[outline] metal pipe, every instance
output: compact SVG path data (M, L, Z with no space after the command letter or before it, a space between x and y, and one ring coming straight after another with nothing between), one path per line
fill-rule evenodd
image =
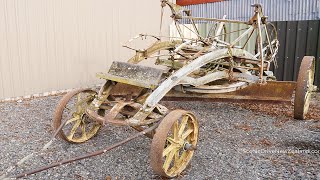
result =
M253 26L249 26L251 27L248 29L243 33L236 39L232 42L230 44L231 48L232 47L243 38L248 34L254 29Z
M252 36L255 30L256 29L253 29L246 41L242 48L243 50L245 48Z
M196 17L183 16L180 18L184 19L197 20L212 21L225 22L232 23L245 24L249 24L249 22L244 21L232 20L224 19L212 18Z
M191 20L191 22L193 26L193 27L197 33L198 34L200 34L198 29L195 24L194 20ZM187 14L187 16L191 17L191 11L184 12Z
M183 42L184 39L184 36L182 32L181 28L178 21L177 20L173 21L175 22L176 29L177 29L180 36Z
M220 22L220 23L216 32L215 35L216 36L220 35L224 24L226 23L224 22ZM226 19L226 15L224 15L222 19L225 20Z
M18 167L25 163L27 161L35 156L41 152L42 152L49 148L49 147L54 141L59 132L61 131L68 119L65 119L51 137L50 141L47 142L40 150L36 151L33 152L21 159L15 164L11 166L6 170L5 170L3 174L1 174L0 179L7 179L7 175L13 171Z
M263 78L263 72L264 68L263 70L264 59L262 40L261 25L261 18L259 12L257 12L257 19L258 33L259 43L260 59L261 63L260 70L260 80L262 84Z
M215 33L215 37L214 40L219 40L219 36L221 33L223 27L225 23L226 22L220 22L218 26L218 28ZM212 48L213 46L215 48L217 44L217 41L216 41L212 44ZM226 15L225 16L224 14L223 19L226 19Z

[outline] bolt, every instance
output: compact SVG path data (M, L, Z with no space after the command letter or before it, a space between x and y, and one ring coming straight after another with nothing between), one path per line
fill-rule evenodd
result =
M170 79L174 81L178 79L178 77L174 76Z
M186 151L190 151L198 149L197 148L197 147L189 143L185 143L184 148L182 148Z

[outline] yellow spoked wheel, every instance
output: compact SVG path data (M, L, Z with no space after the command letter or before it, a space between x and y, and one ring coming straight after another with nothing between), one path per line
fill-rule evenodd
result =
M161 122L157 129L152 141L150 154L151 160L151 165L154 171L158 174L162 176L171 178L178 175L186 168L190 161L193 155L197 145L199 129L198 122L196 118L192 113L182 110L174 110L167 115Z
M93 120L89 119L89 117L85 114L85 110L94 99L97 93L90 89L82 89L78 90L72 91L66 94L60 101L56 109L53 121L53 125L56 131L60 127L61 123L68 119L62 129L59 133L59 137L69 142L74 143L82 143L88 140L97 134L101 126L102 125ZM101 115L104 114L104 110L100 110L97 112Z

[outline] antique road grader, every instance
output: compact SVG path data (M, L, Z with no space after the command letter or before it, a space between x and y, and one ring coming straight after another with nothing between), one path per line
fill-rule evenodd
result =
M248 22L242 21L210 18L192 17L190 11L165 0L161 3L163 16L163 7L169 7L179 36L175 37L155 36L140 34L139 37L146 38L154 38L155 42L147 49L135 49L125 44L125 47L135 50L136 54L126 62L113 62L108 73L97 73L98 78L106 80L104 84L98 92L91 89L82 89L69 92L61 99L54 116L53 125L56 131L51 140L42 150L47 149L56 136L72 143L82 143L95 136L103 125L129 126L140 132L125 140L108 147L102 150L59 162L34 170L17 175L15 178L23 177L52 167L104 153L142 135L152 138L150 154L153 171L162 176L171 178L180 174L187 166L197 148L199 132L199 125L197 119L193 113L185 110L169 110L158 102L164 99L171 100L199 100L203 101L218 100L252 100L276 102L291 102L294 93L294 118L299 119L304 119L309 107L310 95L317 88L313 85L315 65L315 58L306 56L302 61L297 82L282 82L276 81L270 68L272 63L276 66L276 56L279 44L277 39L275 27L267 21L267 17L263 15L262 7L258 4L252 5L254 9L254 14ZM246 29L238 30L239 36L230 42L226 42L226 36L234 32L226 32L226 23L234 23L246 25ZM200 34L195 22L208 23L212 25L206 37ZM195 34L196 38L185 37L181 28L184 24L182 21L191 23L189 30ZM1 178L6 177L11 171L36 154L33 153L8 169ZM255 37L255 52L249 52L245 48L249 40ZM151 59L155 60L155 67L142 66L138 63ZM244 42L242 46L238 46L240 41ZM163 41L166 37L169 40Z

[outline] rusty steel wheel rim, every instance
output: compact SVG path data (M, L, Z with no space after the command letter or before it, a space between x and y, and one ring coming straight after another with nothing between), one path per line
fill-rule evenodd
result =
M196 117L192 113L182 110L174 110L167 115L162 121L157 129L152 141L150 154L151 160L151 165L154 171L158 174L162 176L171 178L178 175L186 168L190 161L194 153L197 144L198 138L199 128L198 123Z
M85 113L86 108L92 102L94 98L97 93L90 89L83 89L79 90L75 90L68 93L61 99L56 109L53 122L54 128L58 129L64 119L68 118L65 125L59 133L59 137L69 142L74 143L82 143L88 140L97 134L97 133L101 127L101 125L90 119Z
M314 83L315 62L314 57L310 56L305 56L302 61L299 72L298 77L296 90L295 94L294 105L294 118L297 119L305 119L308 112L309 107L311 99L311 95L314 88L313 81Z

